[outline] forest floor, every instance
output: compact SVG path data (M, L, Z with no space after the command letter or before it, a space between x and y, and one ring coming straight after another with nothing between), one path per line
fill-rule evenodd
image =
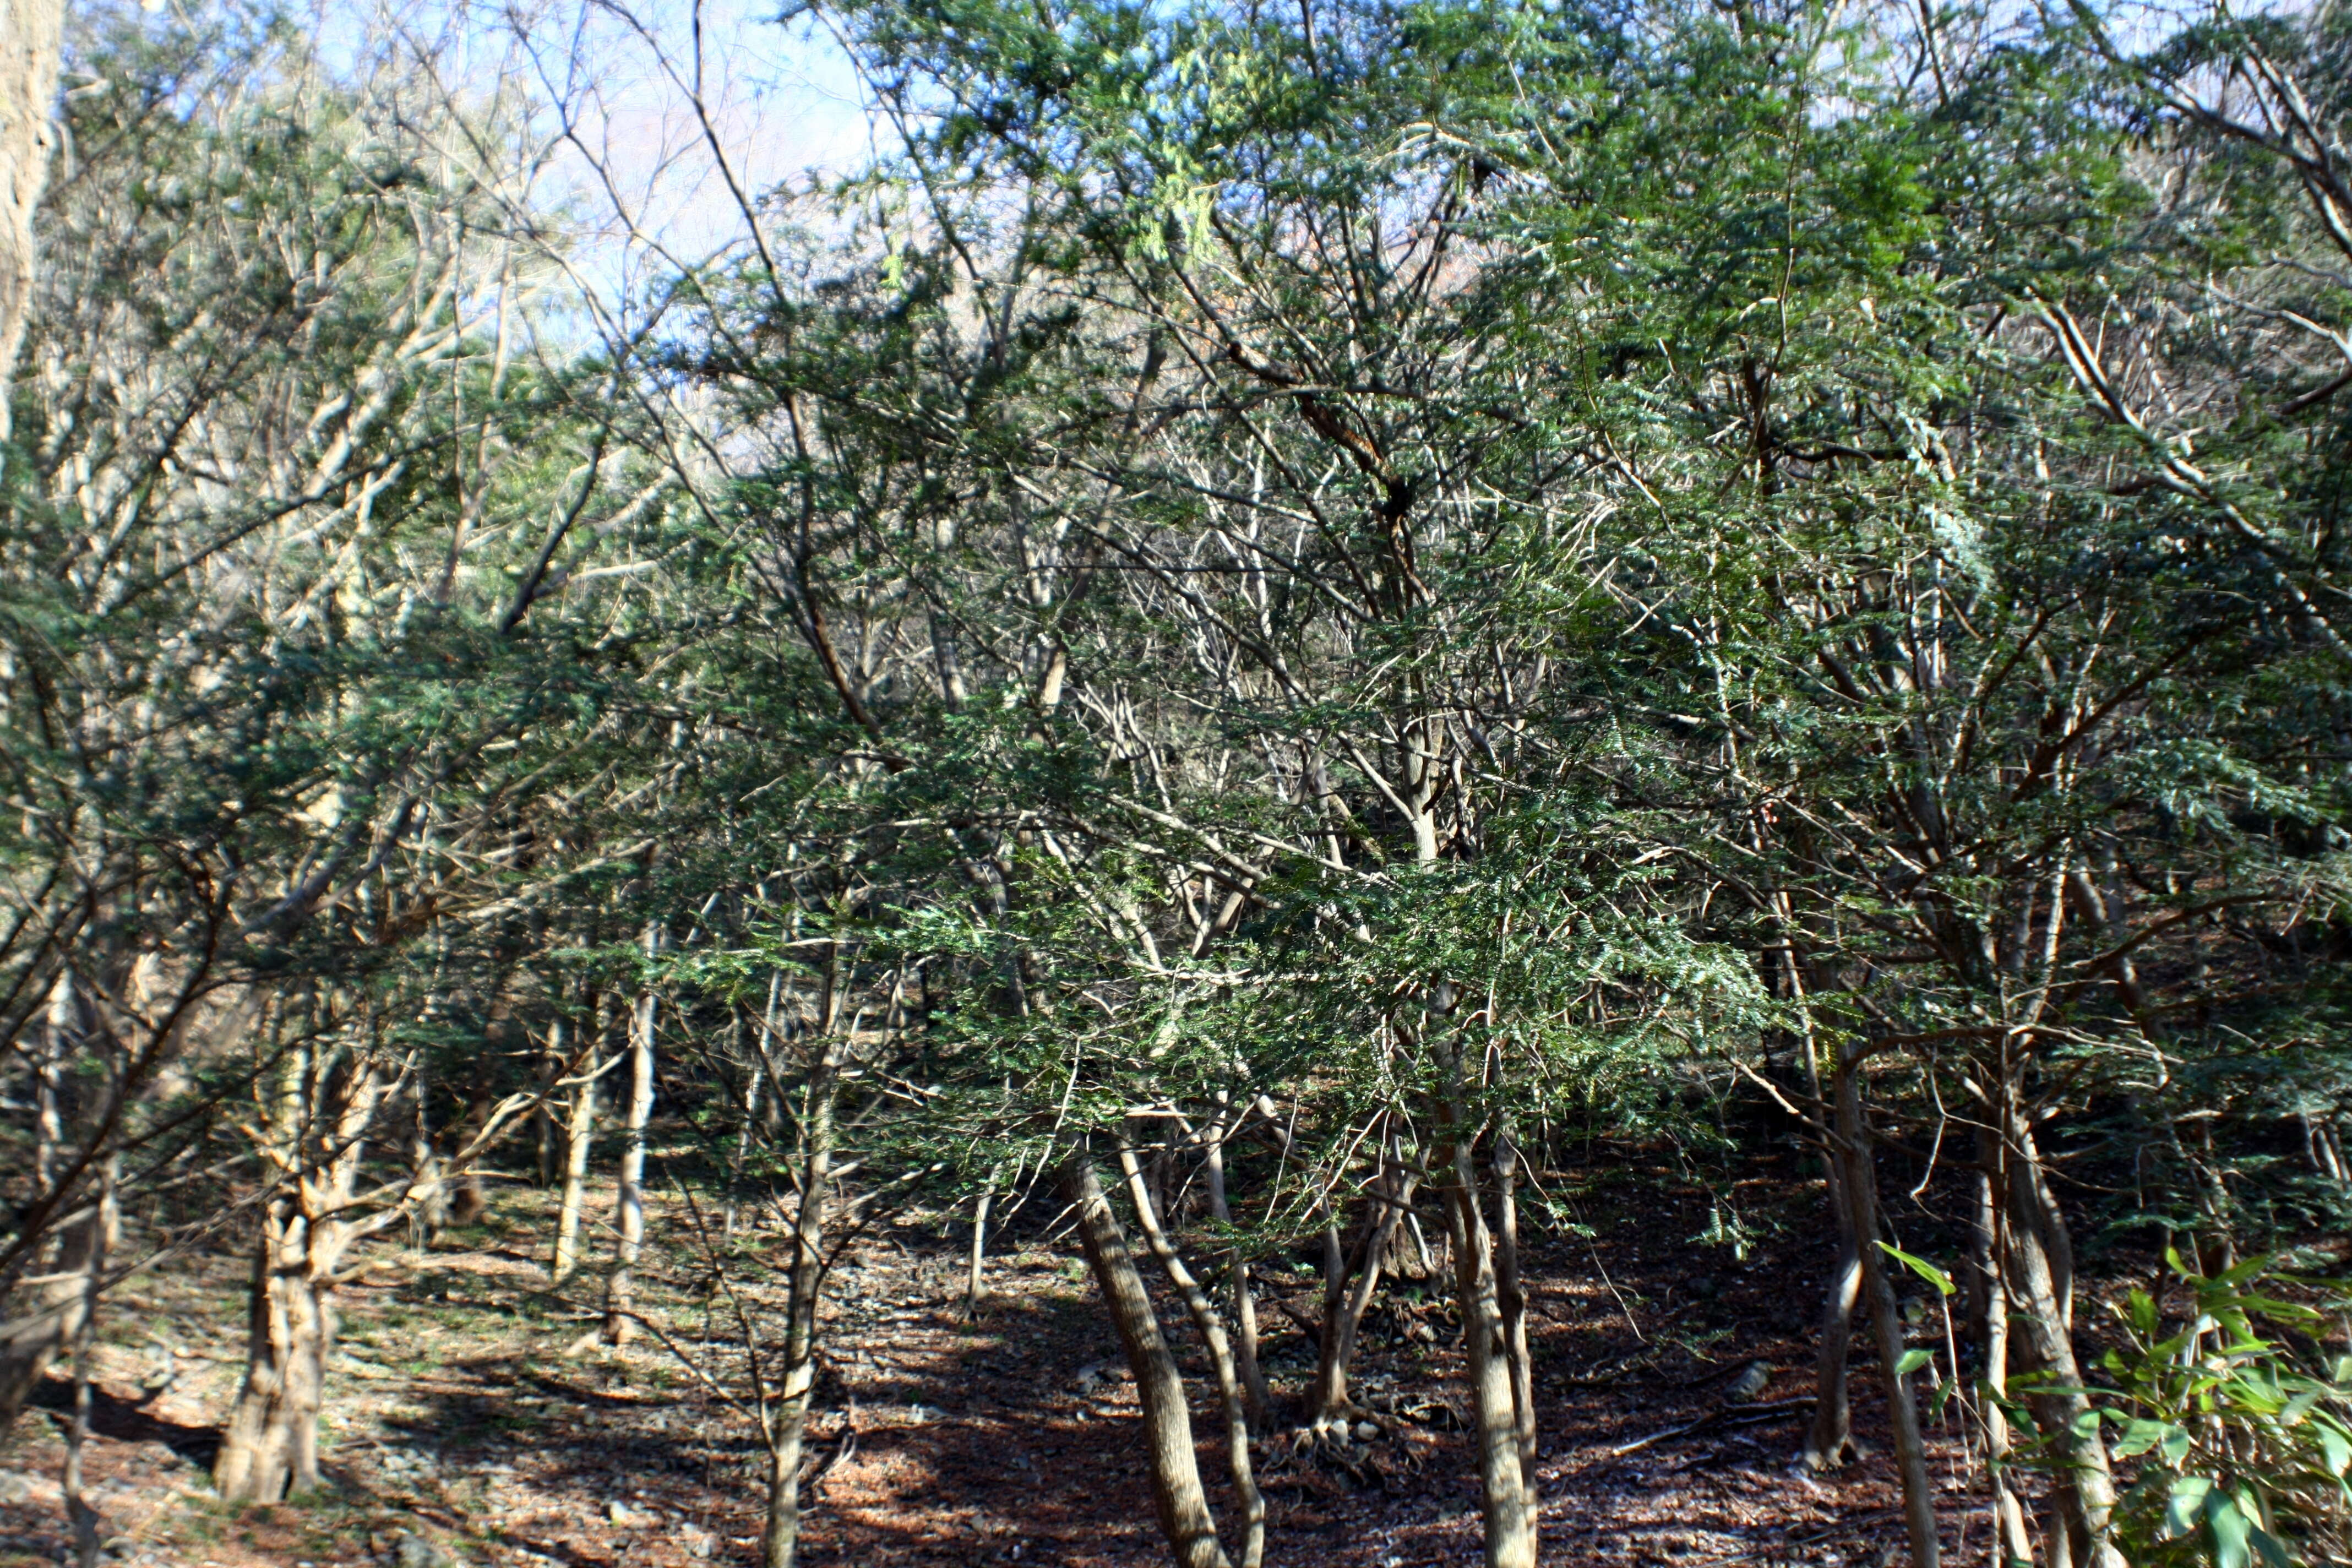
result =
M230 1509L213 1497L206 1472L243 1366L246 1263L226 1257L182 1260L133 1279L110 1298L85 1481L121 1563L216 1568L457 1568L458 1564L697 1566L755 1562L762 1498L751 1426L649 1335L617 1352L593 1343L601 1277L546 1289L549 1194L517 1186L498 1193L491 1215L422 1253L380 1242L342 1297L344 1327L329 1388L322 1495L284 1506ZM1866 1333L1855 1336L1854 1421L1873 1456L1822 1479L1791 1472L1806 1424L1817 1304L1832 1261L1819 1183L1753 1181L1716 1198L1637 1160L1548 1179L1556 1212L1590 1235L1541 1235L1530 1247L1547 1564L1856 1563L1892 1562L1903 1535ZM986 1303L975 1319L961 1300L967 1229L946 1220L860 1239L831 1282L803 1561L814 1564L1019 1563L1109 1568L1165 1563L1144 1471L1134 1391L1071 1240L1047 1249L1018 1223L987 1268ZM1440 1286L1389 1285L1365 1328L1355 1391L1389 1428L1336 1461L1269 1445L1258 1468L1269 1502L1269 1564L1386 1568L1476 1561L1480 1514L1453 1325ZM56 1375L0 1447L0 1566L59 1562L66 1550L58 1485L71 1384ZM1317 1284L1304 1266L1264 1284L1260 1317L1276 1390L1304 1382L1313 1346L1272 1298L1314 1316ZM707 1311L692 1268L641 1276L643 1307L683 1351L725 1342L730 1320ZM1951 1560L1974 1561L1984 1548L1983 1492L1948 1420L1934 1452ZM1725 1408L1726 1385L1753 1359L1773 1369L1759 1411L1619 1451ZM656 1201L649 1258L688 1258L695 1215ZM1195 1403L1204 1475L1230 1521L1216 1424ZM1750 1235L1748 1262L1726 1243L1728 1202ZM1941 1345L1941 1314L1930 1305L1915 1337Z

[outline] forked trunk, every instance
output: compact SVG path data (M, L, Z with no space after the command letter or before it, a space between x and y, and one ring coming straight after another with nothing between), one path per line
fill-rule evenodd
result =
M233 1502L273 1502L318 1485L318 1417L336 1328L337 1269L358 1228L346 1216L364 1152L363 1139L381 1097L381 1079L365 1059L315 1061L308 1047L299 1047L286 1058L274 1117L271 1161L287 1173L264 1206L250 1288L248 1365L214 1468L215 1483L223 1498ZM371 1233L399 1217L395 1207L367 1221Z
M1863 1294L1872 1320L1893 1438L1914 1568L1938 1568L1940 1548L1923 1436L1908 1374L1901 1366L1905 1347L1902 1323L1885 1256L1876 1245L1877 1225L1874 1155L1860 1101L1859 1064L1842 1064L1835 1087L1837 1128L1843 1149L1851 1235L1861 1261Z
M1160 1522L1179 1568L1232 1568L1219 1540L1200 1476L1189 1409L1181 1379L1125 1238L1090 1158L1082 1152L1072 1159L1064 1175L1065 1193L1076 1210L1083 1246L1126 1355L1140 1396L1151 1486Z
M1327 1263L1326 1294L1316 1377L1308 1402L1307 1424L1318 1429L1345 1426L1357 1412L1349 1387L1349 1373L1359 1342L1361 1324L1375 1294L1402 1216L1410 1210L1420 1173L1405 1171L1391 1151L1370 1198L1371 1208L1353 1255L1338 1257L1336 1230L1327 1230L1327 1254L1336 1268Z

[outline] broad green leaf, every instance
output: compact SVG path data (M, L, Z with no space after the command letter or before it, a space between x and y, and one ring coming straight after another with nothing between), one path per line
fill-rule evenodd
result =
M1895 1371L1898 1376L1907 1375L1930 1363L1933 1360L1933 1352L1925 1349L1915 1347L1906 1351L1897 1361Z
M1924 1259L1880 1240L1877 1245L1885 1251L1937 1289L1940 1294L1948 1297L1954 1293L1956 1286L1948 1274Z
M2210 1477L2189 1475L2177 1478L2169 1488L2165 1511L2165 1532L2168 1537L2176 1537L2192 1531L2208 1496L2213 1489L2213 1481Z
M2203 1511L2215 1541L2218 1568L2246 1568L2250 1562L2249 1539L2251 1521L2247 1517L2238 1499L2216 1489L2206 1497Z

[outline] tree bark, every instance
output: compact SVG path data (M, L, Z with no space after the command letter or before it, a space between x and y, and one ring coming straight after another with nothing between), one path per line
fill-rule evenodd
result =
M563 1178L550 1274L550 1285L562 1285L575 1272L579 1258L579 1233L594 1125L600 1068L591 1052L583 1057L583 1071L573 1075L581 1080L573 1085L565 1124ZM564 1027L560 1017L551 1026L557 1033Z
M1201 1479L1189 1408L1181 1379L1160 1330L1155 1311L1090 1157L1081 1152L1072 1159L1064 1174L1064 1191L1077 1211L1082 1243L1133 1373L1141 1401L1152 1490L1160 1521L1179 1568L1232 1568L1219 1540Z
M2108 1455L2095 1426L2078 1425L2091 1406L2072 1342L2071 1249L2064 1223L2042 1172L2029 1125L2019 1104L2013 1072L2004 1075L2002 1164L1995 1184L2007 1194L2002 1265L2005 1280L2033 1363L2049 1376L2031 1399L2038 1422L2055 1439L2063 1464L2054 1476L2045 1520L2053 1568L2124 1568L2124 1560L2108 1538L2116 1495Z
M984 1189L975 1201L973 1229L969 1258L966 1297L966 1310L975 1314L979 1311L982 1292L982 1282L988 1220L993 1194Z
M26 326L36 265L34 216L46 184L50 157L58 139L54 117L60 66L63 6L60 0L11 0L0 26L0 442L10 433L8 388Z
M85 1285L92 1257L102 1257L108 1247L109 1205L93 1200L88 1211L63 1229L50 1270L20 1281L20 1286L30 1287L30 1308L21 1316L0 1323L0 1434L5 1433L46 1373L57 1355L80 1335L90 1303Z
M793 1568L801 1521L800 1472L815 1375L819 1302L825 1267L825 1241L835 1142L835 1116L843 1046L831 1031L832 1013L827 1004L825 1046L812 1072L808 1087L799 1197L795 1214L788 1289L788 1314L782 1379L772 1405L762 1395L762 1432L770 1455L767 1515L761 1541L762 1568Z
M1842 1062L1835 1085L1837 1124L1846 1166L1850 1230L1861 1264L1863 1294L1870 1310L1891 1426L1914 1568L1938 1568L1940 1546L1923 1437L1908 1374L1900 1370L1905 1343L1895 1292L1878 1245L1874 1157L1860 1100L1859 1064Z
M1252 1426L1262 1429L1272 1420L1273 1402L1259 1363L1256 1313L1247 1259L1237 1242L1231 1256L1231 1299L1234 1322L1234 1342L1236 1365L1247 1403ZM1208 1131L1206 1172L1212 1216L1230 1234L1233 1225L1226 1185L1223 1149L1231 1112L1221 1105L1220 1113Z
M1507 1339L1499 1303L1493 1237L1483 1212L1475 1152L1456 1106L1442 1101L1441 1120L1455 1139L1447 1208L1479 1450L1485 1528L1484 1558L1486 1568L1536 1568L1538 1522L1534 1495L1521 1461L1518 1426Z
M274 1502L318 1486L318 1421L336 1328L336 1270L356 1230L345 1215L362 1163L362 1142L381 1094L381 1080L365 1062L317 1066L307 1047L291 1052L282 1080L273 1160L286 1175L264 1208L250 1289L248 1367L227 1422L215 1469L215 1488L231 1502Z
M1132 1150L1121 1145L1121 1164L1148 1245L1182 1300L1207 1352L1218 1386L1221 1406L1227 1426L1229 1471L1244 1514L1244 1534L1242 1568L1258 1568L1263 1560L1265 1505L1255 1480L1249 1446L1250 1435L1245 1402L1228 1336L1210 1300L1161 1229Z
M1497 1299L1503 1331L1502 1341L1510 1372L1521 1473L1531 1514L1536 1507L1536 1466L1538 1447L1532 1379L1532 1363L1527 1328L1528 1297L1521 1281L1516 1204L1516 1179L1519 1159L1511 1119L1507 1113L1497 1124L1493 1163L1496 1181ZM1410 1202L1410 1185L1401 1202Z
M614 1266L607 1282L603 1342L615 1347L627 1343L634 1332L633 1270L640 1252L644 1231L643 1179L646 1134L653 1098L656 1000L649 983L634 1005L631 1036L631 1089L624 1129L624 1142L616 1192L616 1242ZM661 932L650 923L645 931L646 954L650 961L659 951Z
M1990 1476L1996 1568L2032 1563L2032 1549L2021 1500L2009 1485L2003 1470L2013 1443L2001 1403L2006 1394L2011 1305L2003 1265L2004 1245L2001 1205L1996 1182L2001 1167L1999 1135L1993 1128L1980 1125L1976 1132L1979 1166L1979 1214L1974 1245L1980 1303L1985 1391L1980 1420Z
M1327 1282L1317 1373L1308 1403L1307 1424L1318 1430L1346 1426L1357 1412L1349 1388L1349 1373L1359 1340L1361 1321L1377 1289L1382 1268L1402 1215L1408 1211L1420 1176L1387 1160L1371 1198L1372 1205L1353 1257L1339 1254L1335 1227L1327 1228Z
M1853 1439L1847 1372L1853 1311L1860 1299L1863 1275L1861 1252L1847 1198L1842 1160L1833 1149L1829 1154L1828 1199L1839 1242L1838 1255L1822 1306L1816 1365L1816 1403L1813 1419L1800 1459L1808 1469L1821 1472L1841 1467L1849 1457L1859 1457L1863 1448Z

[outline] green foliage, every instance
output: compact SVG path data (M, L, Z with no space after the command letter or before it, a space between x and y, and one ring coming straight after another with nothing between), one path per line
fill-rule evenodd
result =
M2327 1358L2308 1347L2329 1322L2322 1310L2263 1293L2291 1281L2274 1274L2266 1258L2254 1258L2210 1279L2190 1270L2175 1252L2167 1258L2192 1301L2184 1325L2166 1334L2155 1300L2136 1289L2120 1313L2124 1342L2102 1359L2114 1390L2099 1394L2100 1416L2119 1432L2112 1448L2118 1459L2137 1459L2139 1476L2117 1509L2117 1543L2133 1563L2211 1563L2217 1568L2341 1561L2352 1536L2352 1357Z

